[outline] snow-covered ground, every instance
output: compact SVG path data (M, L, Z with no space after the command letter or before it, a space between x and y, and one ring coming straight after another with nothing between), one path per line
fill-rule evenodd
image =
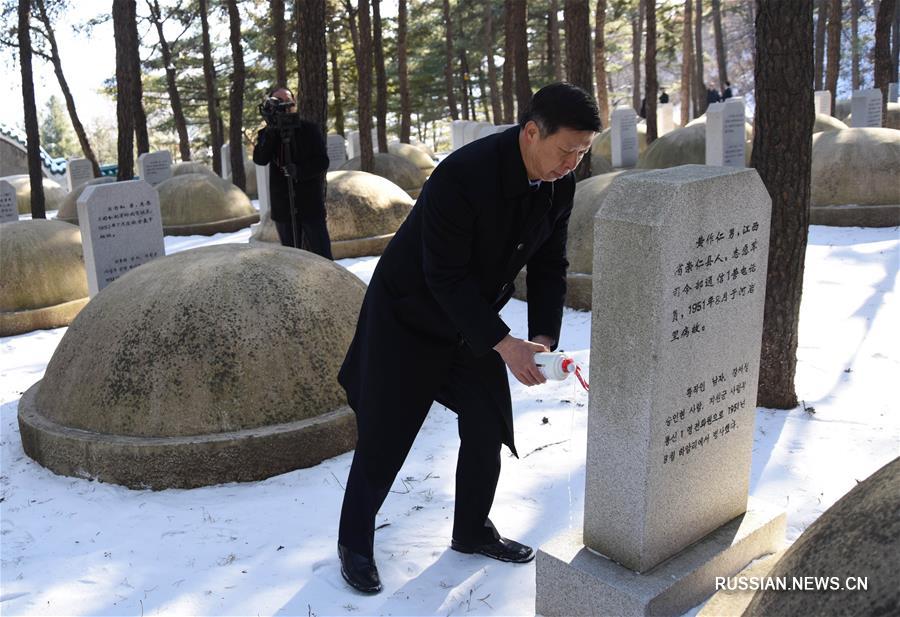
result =
M336 524L352 453L260 482L152 492L55 475L28 458L22 450L16 416L19 396L40 377L66 328L0 339L0 547L2 551L0 615L533 615L535 564L511 565L449 551L457 439L455 415L435 405L377 520L376 555L386 590L371 598L351 591L341 579L336 552ZM802 307L797 390L805 406L788 412L758 409L750 493L787 511L789 542L854 485L900 453L900 427L897 416L900 361L897 279L900 244L898 229L812 228L810 232ZM510 378L520 459L506 457L492 517L504 535L538 547L562 530L581 526L583 511L587 397L573 379L530 389ZM566 310L561 345L583 365L589 362L590 313ZM248 230L211 237L166 238L167 253L215 243L248 241ZM526 335L526 305L513 299L502 314L516 336ZM364 258L339 262L367 282L377 258Z

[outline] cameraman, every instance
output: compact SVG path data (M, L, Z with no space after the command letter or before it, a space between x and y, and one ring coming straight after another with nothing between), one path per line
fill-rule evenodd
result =
M295 113L296 105L291 91L283 87L276 87L270 93L269 97L259 108L268 126L259 131L256 145L253 152L253 162L259 165L274 164L270 174L270 215L275 223L282 246L299 247L333 260L326 222L325 197L325 173L330 165L323 136L317 124L299 118ZM299 241L295 243L294 239L287 174L285 168L289 162L295 171L294 195Z

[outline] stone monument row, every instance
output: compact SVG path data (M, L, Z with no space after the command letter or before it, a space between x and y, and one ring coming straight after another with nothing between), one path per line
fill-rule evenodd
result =
M16 191L14 186L6 180L0 180L0 223L18 221L18 209Z
M148 183L153 187L172 177L172 157L170 151L165 151L145 152L138 157L138 168L140 178Z
M633 167L637 164L639 153L637 126L637 116L631 107L624 106L614 109L611 118L611 156L613 168Z
M70 192L94 178L93 168L91 162L85 158L70 158L67 162L66 178L68 191Z
M882 91L878 89L854 90L851 101L851 118L850 124L851 128L880 128L882 125Z
M706 146L705 161L706 165L737 167L745 167L745 111L743 98L735 97L720 103L711 104L707 110L706 136L705 141Z
M130 270L165 254L162 219L158 192L144 180L128 181L88 186L77 201L78 220L81 231L89 293L92 298L106 286Z
M543 615L680 615L713 593L716 577L733 576L751 561L782 546L786 517L756 500L748 500L767 267L771 201L756 170L689 165L616 178L595 220L589 411L583 529L565 531L538 550L536 566L536 612Z

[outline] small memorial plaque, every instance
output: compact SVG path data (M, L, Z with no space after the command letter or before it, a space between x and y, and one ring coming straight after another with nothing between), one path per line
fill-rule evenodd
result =
M889 84L888 103L898 103L898 88L900 85L898 82L893 82Z
M329 171L333 171L339 169L347 160L347 152L345 139L342 135L336 134L329 134L326 141L327 149L327 154L329 158Z
M88 280L89 293L92 297L109 284L133 268L165 254L163 231L158 192L144 180L128 181L88 186L77 201L79 224L81 230L85 264Z
M880 89L868 89L866 90L857 90L853 92L851 102L851 128L864 128L873 127L878 128L882 126L882 94Z
M0 223L13 222L18 220L18 209L16 191L14 186L6 180L0 180Z
M729 99L724 102L711 104L707 110L706 137L706 152L705 159L706 165L736 167L745 167L745 123L744 102L742 98L737 97Z
M614 168L632 167L637 164L639 152L637 130L637 116L631 107L621 107L613 110L611 121L611 150L612 164Z
M68 190L70 192L94 178L92 163L87 158L72 158L67 161L67 174L66 172Z
M814 98L815 114L822 114L830 116L832 111L831 104L831 94L828 90L814 91Z
M138 159L139 177L153 186L155 186L167 179L172 177L172 157L170 151L158 151L141 154Z

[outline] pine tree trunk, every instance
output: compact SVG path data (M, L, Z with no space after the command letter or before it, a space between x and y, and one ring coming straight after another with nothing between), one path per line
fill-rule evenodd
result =
M134 176L134 115L132 107L133 95L133 80L137 77L132 70L129 48L137 44L129 41L132 31L128 24L130 18L133 22L135 4L126 0L113 0L112 14L116 54L116 108L118 136L117 141L117 162L118 168L117 177L118 181L131 180Z
M236 0L226 0L229 19L230 33L230 40L233 62L233 68L229 103L230 121L229 131L230 153L230 161L232 172L232 182L242 190L246 190L246 172L244 168L242 123L243 117L243 96L246 76L241 41L241 20Z
M693 66L692 9L692 4L691 0L685 0L684 11L684 20L682 34L682 60L681 83L681 127L686 126L690 119L692 83L694 73ZM698 87L694 84L693 88Z
M504 60L502 82L503 123L508 124L513 123L515 118L514 103L514 54L515 38L513 34L513 22L512 11L513 0L504 0Z
M125 26L129 31L127 39L128 45L126 52L126 56L132 75L130 91L131 98L129 102L134 119L134 129L138 156L149 151L149 139L146 114L143 106L142 79L143 72L140 61L139 49L140 43L136 18L136 2L132 0L125 0L128 6L127 11L127 18Z
M318 125L324 137L327 120L327 94L328 84L327 73L326 14L325 0L299 0L295 6L297 15L298 39L297 49L298 57L298 76L299 90L297 100L297 106L300 116Z
M78 116L73 96L67 81L64 75L54 29L46 11L44 0L37 0L33 3L38 10L38 17L43 25L51 53L51 62L66 103L67 110L75 132L84 155L91 163L94 177L99 177L101 173L97 158L91 147L85 130Z
M648 146L658 137L657 120L657 93L658 89L656 65L656 7L655 0L646 0L646 36L645 69L646 80L645 89L646 111L646 142Z
M609 105L609 92L607 87L606 54L605 31L607 0L597 0L595 16L594 68L595 74L597 103L602 124L605 127L609 125L610 112Z
M895 4L894 18L892 26L892 32L891 37L892 43L891 47L892 67L892 73L891 82L896 83L900 80L900 11Z
M179 91L177 85L176 70L174 65L170 48L164 35L161 12L158 0L153 0L152 3L148 0L148 7L150 11L150 19L156 28L160 44L160 48L166 74L166 82L176 130L179 140L179 150L182 161L191 161L190 141L188 135L187 126Z
M513 16L513 36L515 41L513 49L514 53L515 85L516 102L519 113L527 108L530 104L532 93L530 82L528 64L527 23L527 5L526 0L512 0Z
M823 81L825 61L825 42L826 26L828 19L829 0L818 0L815 30L815 57L814 80L814 89L818 91L823 89Z
M727 59L724 40L722 15L721 4L721 0L711 0L712 13L717 61L719 85L720 89L724 91L726 82L728 82L727 65Z
M702 18L703 12L702 0L695 0L694 29L695 27L695 52L694 56L695 64L695 103L694 116L698 117L705 113L707 104L707 82L705 77L702 30L703 22Z
M202 48L204 81L208 122L210 131L210 143L212 150L212 162L215 173L221 176L222 172L220 154L223 143L221 124L221 118L219 114L216 90L216 75L212 57L208 19L209 8L207 0L199 0L199 11L201 22Z
M479 99L486 122L492 122L492 117L488 105L488 94L487 96L488 88L485 73L480 63L479 63L476 70L477 74L480 93Z
M561 47L558 18L559 4L558 0L550 0L547 21L547 61L550 71L552 82L558 82L563 80L561 51ZM607 0L600 0L602 4Z
M795 407L798 403L794 383L797 360L798 328L809 220L813 111L813 91L808 85L813 83L813 0L808 0L758 0L755 127L751 166L756 168L772 200L771 228L759 381L758 405L786 410Z
M644 0L638 0L638 8L636 13L633 13L631 21L632 29L632 67L633 71L632 94L632 105L636 112L641 106L641 49L643 34L644 6Z
M453 68L454 52L453 43L452 22L451 18L449 0L443 0L443 15L445 34L445 55L444 74L447 104L450 115L453 121L459 119L454 90Z
M399 0L398 7L398 32L397 36L398 54L398 80L400 100L400 143L410 143L411 133L411 107L408 77L407 48L407 0Z
M335 125L335 132L341 136L345 136L345 122L343 106L343 101L341 89L340 71L338 61L338 54L339 44L333 22L329 27L329 40L332 84L334 103Z
M357 16L357 9L354 9L350 1L351 0L344 0L344 6L346 11L348 24L351 34L351 38L354 56L358 58L360 53L359 46L360 46L358 28L356 14Z
M830 0L829 15L829 19L827 29L827 63L825 83L825 89L829 90L831 94L831 104L832 110L836 109L835 101L836 103L837 88L840 66L841 23L842 13L841 0Z
M470 110L469 91L468 84L469 78L467 62L465 52L460 49L459 52L460 82L462 86L461 91L461 99L460 103L462 120L477 120L474 116L470 116Z
M43 189L43 178L40 155L40 137L33 81L31 32L30 21L30 14L31 4L29 0L18 0L18 39L24 109L24 115L27 143L27 154L29 177L31 193L31 211L33 219L46 219L45 197Z
M892 70L889 39L896 8L896 0L881 0L876 19L874 63L874 87L881 90L883 106L883 117L886 117L888 93Z
M566 60L569 82L590 93L594 91L593 80L591 38L590 15L588 0L564 0L564 21L566 45ZM591 174L591 160L589 150L575 171L576 180L588 178Z
M851 84L852 90L856 90L860 88L860 47L858 26L860 5L860 0L850 0L851 32L851 50L852 54L851 65Z
M272 34L272 39L274 46L274 57L276 80L276 84L280 87L287 87L287 39L285 27L285 5L284 0L270 0L270 7Z
M484 43L488 74L488 81L489 85L492 116L492 120L494 124L500 124L503 120L503 114L498 83L496 67L494 61L493 7L491 2L484 2L484 18L485 22Z
M381 0L372 0L373 18L373 32L374 58L376 78L376 100L375 109L377 132L378 151L384 153L388 152L386 119L387 113L387 83L382 36L380 9Z
M358 77L358 105L360 152L361 160L360 167L362 171L373 172L374 168L374 156L372 138L372 105L371 101L372 48L371 23L368 0L359 0L357 16L359 29L359 53L357 57Z

